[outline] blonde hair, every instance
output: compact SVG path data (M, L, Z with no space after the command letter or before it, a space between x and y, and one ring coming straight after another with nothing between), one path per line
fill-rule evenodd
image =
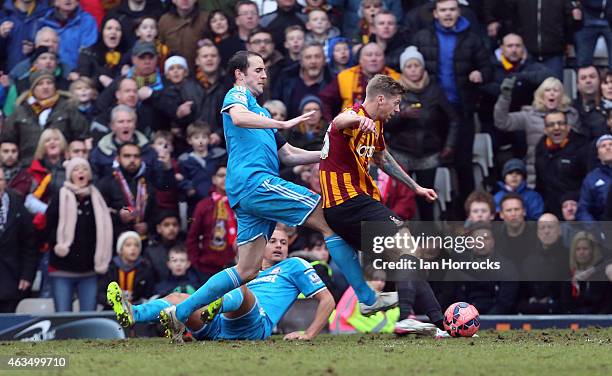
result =
M571 105L571 100L565 93L564 88L562 82L558 79L554 77L549 77L543 81L534 93L534 99L532 105L535 110L542 112L548 112L548 111L544 103L544 94L546 90L553 88L558 88L562 94L562 97L559 105L557 109L564 112L568 110Z
M62 154L66 151L67 147L67 143L65 137L59 129L53 128L48 128L43 131L40 136L38 142L34 155L34 159L39 160L44 159L45 155L45 144L49 139L53 137L57 137L60 142L60 146Z
M598 244L595 238L591 233L584 231L580 231L573 237L570 249L570 270L573 271L579 270L583 270L598 263L602 258L601 252ZM587 241L589 245L591 252L591 259L588 265L584 266L578 265L575 254L579 241Z
M92 103L98 96L98 92L96 86L91 78L85 76L81 76L71 83L69 87L69 91L72 96L71 100L78 105L78 99L76 98L75 91L80 84L84 85L88 87L92 90L92 95L91 99Z

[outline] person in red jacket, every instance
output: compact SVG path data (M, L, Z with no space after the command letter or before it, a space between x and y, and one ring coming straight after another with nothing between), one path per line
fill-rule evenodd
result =
M212 178L214 189L209 197L202 199L197 205L193 214L193 222L188 232L186 244L191 264L200 274L203 283L216 273L234 264L235 254L235 243L237 231L237 224L235 215L229 205L225 190L226 166L222 164L218 166L216 171Z

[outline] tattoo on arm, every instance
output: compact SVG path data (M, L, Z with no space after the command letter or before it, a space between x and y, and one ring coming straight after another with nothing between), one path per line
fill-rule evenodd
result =
M375 159L375 163L387 174L391 176L399 181L413 190L417 189L418 185L401 167L397 162L386 149L376 154Z

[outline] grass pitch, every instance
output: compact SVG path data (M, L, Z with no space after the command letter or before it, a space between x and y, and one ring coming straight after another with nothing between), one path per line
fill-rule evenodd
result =
M506 332L481 331L478 338L465 338L438 340L411 336L398 338L391 335L359 335L337 336L324 335L311 342L287 342L278 337L259 342L246 341L195 342L177 346L170 344L164 339L133 339L117 341L79 340L39 342L0 342L0 357L13 356L68 356L69 365L61 371L22 370L18 372L2 370L0 374L31 375L47 374L128 376L139 375L267 375L351 375L429 375L468 375L472 376L507 375L590 375L612 375L612 329L589 328L577 331L559 330L510 331Z

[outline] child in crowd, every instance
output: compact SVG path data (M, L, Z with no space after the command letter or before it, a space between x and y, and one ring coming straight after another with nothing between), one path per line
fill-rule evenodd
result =
M305 32L303 28L299 25L291 25L284 30L285 37L284 46L287 50L289 59L294 62L298 62L300 58L300 52L304 44L305 38Z
M155 280L160 281L166 279L169 275L169 271L166 266L169 250L180 242L180 220L178 212L169 210L165 210L160 212L155 221L155 226L156 236L150 242L144 252L144 257L149 260L155 275Z
M93 121L94 116L93 112L95 99L98 97L98 93L94 83L89 77L81 76L70 84L69 90L73 97L76 105L78 108L80 113L84 115L90 123Z
M188 252L184 245L174 245L168 252L166 265L169 272L167 276L159 281L155 287L155 295L164 296L168 295L173 292L192 294L200 287L197 274L191 268L191 264L188 258Z
M98 283L98 302L106 307L107 302L106 293L108 284L112 281L117 281L128 300L132 303L140 302L150 297L153 293L154 282L153 270L148 260L141 256L142 245L140 235L134 231L126 231L119 236L116 245L117 256L113 258L109 266L107 273L99 278Z
M354 65L353 56L349 39L342 37L337 37L329 39L326 52L329 69L334 77L341 71Z
M182 154L179 158L179 169L183 179L179 183L179 187L186 196L189 208L189 213L192 213L197 203L204 198L208 197L212 182L212 177L218 166L225 157L226 153L224 149L208 145L211 132L210 126L200 121L198 121L187 127L186 137L188 143L192 148L191 152Z
M186 60L183 56L173 55L165 61L164 73L167 83L162 93L162 97L160 100L160 107L164 113L168 118L172 119L175 124L182 126L186 126L196 120L200 115L200 105L204 97L204 93L200 85L194 79L189 77L189 68Z
M534 221L539 219L544 210L544 203L541 195L532 189L528 188L526 183L527 171L525 163L521 160L514 158L507 161L504 165L502 172L503 181L498 182L499 190L494 196L497 212L500 212L500 204L503 198L510 192L514 192L520 195L523 200L526 212L526 220L530 220Z
M269 100L264 103L263 107L267 109L270 113L271 117L275 120L280 121L285 121L287 118L287 109L285 105L282 101L278 100Z
M471 224L479 222L490 222L494 219L496 211L494 200L492 196L488 192L478 191L473 191L467 198L465 204L465 209L467 218L465 225L467 229Z
M163 72L165 60L167 59L170 53L169 47L161 42L158 37L158 27L156 19L148 16L144 16L137 21L134 26L134 32L139 41L148 42L152 42L156 45L159 69Z
M151 145L159 157L165 158L168 153L171 157L170 161L177 181L183 178L180 174L177 160L172 157L174 149L173 142L174 138L172 132L163 130L154 132L151 141ZM178 203L180 195L180 189L174 185L165 190L156 190L155 194L158 208L164 210L169 210L178 211Z
M325 46L330 38L338 37L340 34L339 30L331 24L329 17L325 11L315 9L308 12L308 20L306 24L306 28L308 31L305 36L305 43L316 42Z
M198 203L193 214L193 222L188 232L186 245L189 253L189 259L200 275L203 284L210 276L234 263L235 253L235 243L237 232L237 223L236 218L230 206L226 195L225 186L226 166L221 164L217 168L212 178L214 189L210 196L205 198Z

